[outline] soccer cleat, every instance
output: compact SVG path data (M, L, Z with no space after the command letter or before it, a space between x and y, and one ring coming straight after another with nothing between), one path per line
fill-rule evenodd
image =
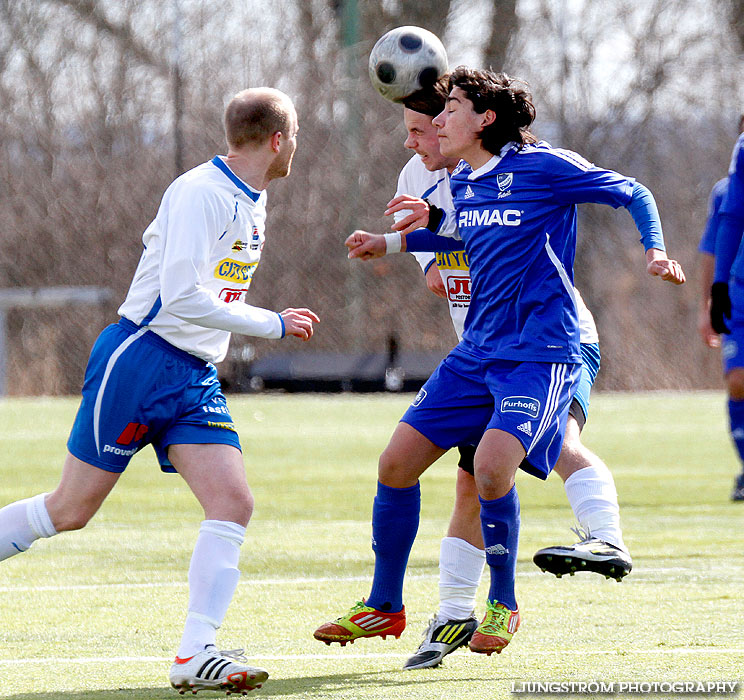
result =
M169 678L171 685L182 695L188 691L195 695L200 690L223 690L228 695L235 693L247 694L248 691L261 687L268 677L268 673L264 669L251 667L242 663L245 659L242 649L229 651L218 651L214 645L209 645L203 651L184 659L177 657L170 669Z
M632 561L628 552L579 530L573 530L582 538L580 542L569 546L556 546L544 548L535 553L532 560L541 570L550 572L560 578L565 574L573 575L578 571L590 571L598 573L608 578L613 578L619 582L632 570Z
M329 645L333 642L338 642L341 646L345 646L347 642L353 643L357 638L381 636L384 640L389 634L398 639L406 626L405 607L399 612L393 613L383 612L367 606L364 601L360 601L345 615L332 622L321 625L314 633L314 638L324 642Z
M474 616L465 619L457 620L448 619L436 615L430 620L422 641L416 652L405 662L403 669L409 670L436 667L441 663L446 655L467 644L478 626L478 622Z
M521 618L518 610L513 611L503 604L495 601L487 601L487 609L484 619L475 631L469 643L470 650L476 653L484 653L490 656L494 652L499 654L508 645L521 622Z
M731 501L744 501L744 473L743 473L736 477L733 491L731 495Z

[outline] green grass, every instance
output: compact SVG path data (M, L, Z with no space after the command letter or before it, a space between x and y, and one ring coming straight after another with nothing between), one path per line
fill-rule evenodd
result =
M256 508L242 552L242 581L219 638L229 648L245 645L253 661L269 669L271 680L252 697L295 698L495 699L512 697L512 684L527 681L601 681L740 680L744 655L744 615L742 537L744 506L727 500L737 464L726 431L725 402L722 394L597 395L584 441L611 466L620 494L625 537L634 558L635 570L621 585L587 573L558 580L535 569L530 556L538 547L570 541L572 518L558 477L543 482L520 474L522 525L516 589L525 621L510 647L500 656L486 657L459 650L440 669L412 672L399 670L438 602L437 579L438 546L449 516L456 468L454 455L445 456L422 477L422 519L404 590L410 625L400 640L362 640L347 648L328 647L312 640L312 630L368 593L373 561L369 540L377 458L411 396L234 396L230 401L240 432ZM19 700L145 700L179 697L167 685L167 670L181 631L187 598L186 571L202 513L178 476L160 474L151 449L136 457L97 516L85 530L36 543L30 552L0 563L0 696ZM77 401L71 400L6 400L0 404L0 505L55 487Z

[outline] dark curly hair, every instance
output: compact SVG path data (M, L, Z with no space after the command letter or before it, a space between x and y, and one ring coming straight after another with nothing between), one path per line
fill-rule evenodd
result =
M456 87L464 91L468 99L472 102L475 112L481 114L490 109L496 114L496 120L481 131L480 136L484 149L493 154L498 154L503 146L509 142L516 142L520 147L527 143L534 143L538 140L529 130L536 114L527 84L504 73L496 73L486 70L478 70L460 66L453 71L449 78L449 91Z
M439 78L433 85L425 87L413 93L402 101L403 105L410 110L430 116L435 117L444 110L449 92L449 75L448 74Z

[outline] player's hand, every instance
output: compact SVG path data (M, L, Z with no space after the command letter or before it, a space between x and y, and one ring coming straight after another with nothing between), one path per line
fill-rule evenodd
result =
M447 296L443 280L438 267L436 263L432 263L429 267L425 275L426 284L429 290L436 295L443 298L447 298Z
M368 260L381 257L386 254L387 246L384 236L377 234L373 234L360 230L356 230L346 239L345 244L349 250L348 257L350 259L358 258L362 260Z
M663 280L679 285L683 284L686 278L681 266L677 261L668 259L664 254L657 250L652 249L647 252L647 273L653 276L658 276Z
M398 231L402 234L407 234L419 228L425 228L429 220L430 205L426 200L405 194L397 196L387 204L387 210L383 213L387 216L400 211L411 211L409 215L392 225L392 230Z
M312 336L314 331L313 327L313 323L319 323L320 319L315 313L306 308L288 308L279 313L282 318L285 326L285 335L298 337L305 341L309 340Z
M725 319L731 319L731 302L729 292L728 284L724 282L714 282L711 288L711 294L710 315L711 325L714 331L720 334L726 334L730 333L730 329L726 324Z
M698 331L704 344L711 348L716 348L720 347L720 335L714 331L711 322L709 304L707 309L701 311L698 318Z

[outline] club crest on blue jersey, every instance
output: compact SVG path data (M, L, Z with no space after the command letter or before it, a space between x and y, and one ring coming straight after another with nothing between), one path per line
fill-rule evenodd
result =
M502 399L500 411L503 413L512 412L525 414L534 419L538 417L540 410L540 401L531 397L519 396L512 396Z
M507 190L511 187L514 178L513 173L498 173L496 178L499 189L503 192Z

